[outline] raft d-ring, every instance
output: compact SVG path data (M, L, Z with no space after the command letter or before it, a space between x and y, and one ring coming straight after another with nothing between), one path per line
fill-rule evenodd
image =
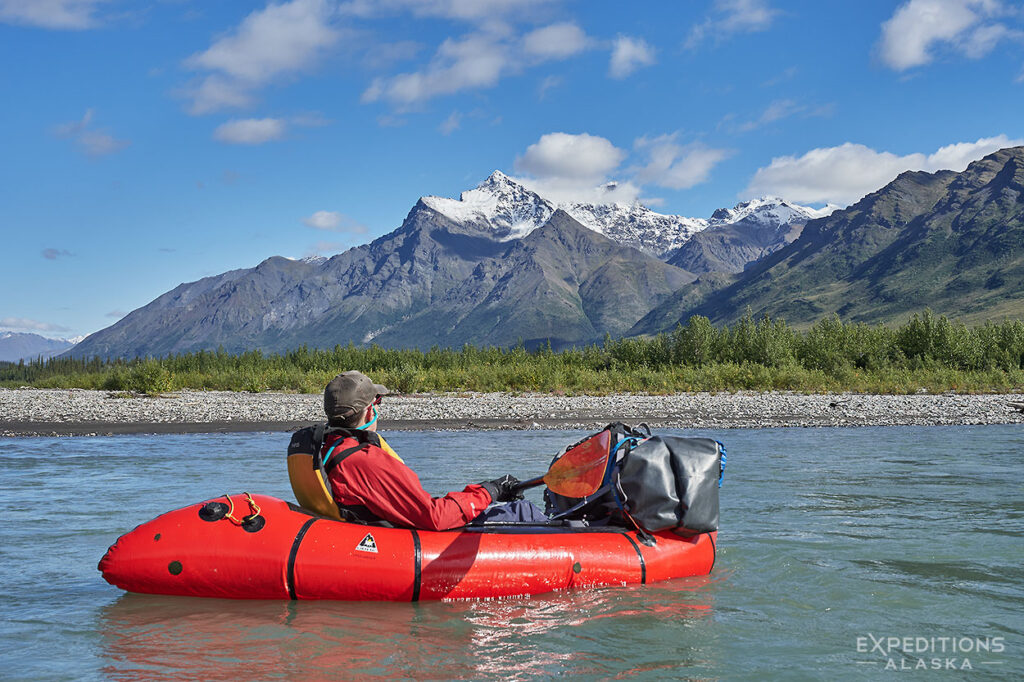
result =
M242 526L253 521L260 514L261 510L254 500L250 493L244 492L247 501L250 508L251 513L240 520L233 515L234 508L233 501L230 495L227 494L223 495L227 498L229 505L229 509L224 516L236 525Z

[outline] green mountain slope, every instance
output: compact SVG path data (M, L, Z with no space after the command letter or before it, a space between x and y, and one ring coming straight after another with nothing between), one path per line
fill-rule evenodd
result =
M629 333L642 334L668 330L698 313L719 323L738 320L748 307L758 316L782 317L792 324L807 324L836 312L849 321L896 322L925 308L970 322L1007 315L1024 316L1024 147L1004 149L970 165L964 172L907 172L852 206L825 218L808 222L799 238L719 288L696 286L675 295L646 315Z

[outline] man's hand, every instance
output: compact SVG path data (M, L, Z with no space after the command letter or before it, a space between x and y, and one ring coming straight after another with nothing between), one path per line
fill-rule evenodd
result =
M516 477L510 475L506 475L502 477L491 481L482 482L480 485L486 489L491 496L493 502L508 502L519 499L523 499L523 494L521 490L517 490L516 487L520 482Z

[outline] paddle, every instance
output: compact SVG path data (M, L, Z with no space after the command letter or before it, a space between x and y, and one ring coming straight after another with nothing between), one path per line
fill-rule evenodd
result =
M611 434L607 429L592 436L571 449L551 465L547 473L540 477L521 482L515 487L518 491L544 484L555 493L566 497L581 498L594 494L602 485L609 455Z

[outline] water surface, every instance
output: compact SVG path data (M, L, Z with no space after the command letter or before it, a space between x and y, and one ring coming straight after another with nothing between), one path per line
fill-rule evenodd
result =
M498 602L392 604L204 600L127 594L103 582L95 563L119 535L164 511L229 492L246 490L292 499L283 463L287 434L206 434L0 440L0 580L4 617L0 627L0 677L7 679L279 679L368 676L426 679L533 678L567 674L654 679L874 678L890 667L970 665L970 671L943 671L951 677L1020 678L1024 673L1024 491L1024 431L1018 426L701 431L727 444L730 463L722 492L722 523L717 564L712 576L641 586L580 591ZM524 478L544 472L552 453L582 434L562 431L441 433L395 432L388 438L434 494L509 472ZM940 653L938 638L987 643L988 651ZM912 639L911 654L872 644L887 637ZM934 677L934 669L893 673Z

